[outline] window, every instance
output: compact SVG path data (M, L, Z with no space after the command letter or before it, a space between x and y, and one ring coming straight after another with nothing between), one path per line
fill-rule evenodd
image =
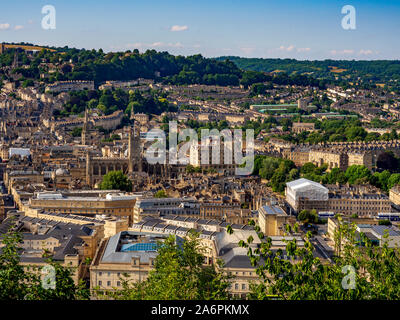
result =
M242 284L242 290L245 290L246 288L246 284Z
M107 281L107 286L111 286L111 281Z
M120 281L117 281L117 286L120 287L121 285Z
M99 276L102 276L102 272L99 272Z
M235 290L238 290L239 288L239 286L236 282L235 286Z
M99 281L98 284L100 287L102 285L102 281Z

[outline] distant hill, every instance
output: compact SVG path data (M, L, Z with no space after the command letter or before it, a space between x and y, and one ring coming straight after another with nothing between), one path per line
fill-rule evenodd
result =
M51 83L62 80L94 80L97 84L109 80L130 80L138 78L150 78L167 83L180 85L191 84L200 84L228 86L241 84L248 87L255 83L268 82L285 85L297 85L325 87L328 83L341 85L356 84L364 87L389 85L393 90L400 90L400 61L388 61L384 60L374 61L325 60L321 61L301 61L293 59L277 59L245 58L230 56L211 59L200 55L186 56L175 56L168 53L151 50L141 53L137 50L122 52L112 52L106 53L101 50L90 50L69 48L39 47L29 43L3 44L4 49L0 57L0 67L11 66L15 57L14 50L47 48L33 57L29 57L23 52L18 52L18 61L25 65L30 63L30 68L18 68L13 71L22 74L23 80L30 79ZM48 75L48 79L40 80L40 66L43 61L56 66L56 71Z
M285 72L274 75L269 75L262 72L243 71L234 63L228 59L214 59L206 58L199 54L185 57L172 55L167 52L159 52L151 50L141 53L136 49L132 51L106 53L101 50L91 50L68 48L69 47L55 48L54 53L50 50L42 50L33 56L29 56L21 49L27 47L32 48L34 45L24 43L19 45L19 49L12 46L0 54L0 67L11 67L16 57L21 65L11 72L23 75L22 81L29 79L49 83L66 80L94 80L96 84L109 80L130 80L140 78L154 79L166 83L179 85L198 84L229 86L242 85L249 88L254 83L269 82L284 85L297 85L325 87L326 82L317 80L310 76L297 74L289 77ZM40 74L47 71L42 67L47 64L53 71L47 73L47 77L40 78Z
M223 56L215 59L223 61L228 59L236 64L240 69L264 72L285 72L290 75L299 74L311 76L317 79L335 80L334 79L357 83L360 77L363 83L372 83L377 84L382 83L390 85L399 89L400 75L400 60L375 60L371 61L361 60L323 60L305 61L293 59L274 59L252 58L243 58L235 56Z
M16 57L19 63L29 67L18 67L12 72L21 74L26 79L40 80L40 72L43 72L43 63L50 65L53 70L44 81L52 82L66 80L94 80L97 84L109 80L130 80L139 78L160 79L166 82L176 84L192 84L227 85L239 85L242 71L231 62L220 61L205 58L200 55L196 55L185 57L172 55L167 52L158 52L153 49L140 54L138 50L122 52L115 52L105 53L101 50L81 50L67 47L42 50L33 56L29 56L26 51L43 48L30 44L2 44L2 49L0 53L0 67L11 67Z

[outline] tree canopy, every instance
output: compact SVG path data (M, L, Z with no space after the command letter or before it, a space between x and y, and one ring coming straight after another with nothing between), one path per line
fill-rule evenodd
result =
M111 171L104 175L100 186L101 191L102 190L118 190L125 191L129 192L132 191L132 183L128 178L126 175L124 175L122 171Z
M335 247L337 253L332 262L325 263L315 254L315 248L311 241L311 235L308 231L305 241L304 247L300 247L295 240L286 240L286 250L271 251L271 240L259 232L259 237L264 240L258 249L253 249L250 245L252 239L239 242L239 246L246 247L251 264L256 268L260 281L251 285L250 299L268 299L272 297L284 300L356 300L393 299L398 300L400 296L400 248L388 248L388 241L384 240L382 247L374 246L370 240L362 233L358 236L355 231L357 225L344 223L339 216L338 221L338 227L335 232Z
M55 286L43 286L40 267L32 266L31 269L36 268L38 272L28 271L21 265L20 256L22 237L21 233L10 230L2 236L2 246L0 250L0 300L76 300L89 299L89 291L81 280L76 286L72 278L72 269L65 267L49 258L47 260L48 266L54 268L55 282Z
M377 83L384 83L396 90L399 88L398 83L400 79L400 66L397 60L376 60L372 61L342 60L316 60L312 61L308 60L284 59L247 58L232 56L226 56L217 58L222 61L228 59L234 63L240 68L248 72L252 71L259 72L271 72L279 70L288 75L294 77L295 75L312 74L315 79L322 79L326 81L334 81L345 88L349 82L353 82L360 83L360 86L365 89L375 88ZM340 69L340 73L334 71Z

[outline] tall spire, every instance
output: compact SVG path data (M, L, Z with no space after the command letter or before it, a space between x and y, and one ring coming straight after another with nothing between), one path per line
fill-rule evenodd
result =
M134 139L133 131L132 127L129 127L129 131L128 148L128 169L129 173L132 173L134 170L134 145L133 147Z
M81 137L82 143L82 145L85 145L89 142L87 141L88 135L87 137L88 131L88 110L89 109L85 108L85 112L84 121L82 129Z
M141 172L143 171L142 164L142 147L140 137L140 127L135 125L136 121L134 119L134 128L135 142L136 152L138 167L138 171Z
M87 124L88 122L88 110L86 106L85 110L84 123Z
M91 186L92 178L91 180L92 176L91 159L90 151L88 149L86 152L86 184L89 186Z
M130 120L134 120L134 109L132 106L130 114Z

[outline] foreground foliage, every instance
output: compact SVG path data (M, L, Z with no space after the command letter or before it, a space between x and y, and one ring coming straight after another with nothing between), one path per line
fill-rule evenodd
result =
M55 287L46 289L42 284L40 269L36 270L39 272L30 272L24 269L20 262L20 249L19 245L22 240L21 234L16 232L10 231L2 236L2 242L3 246L0 250L0 300L80 300L89 298L89 291L82 282L75 286L72 276L72 270L48 259L48 265L54 267L55 273Z
M357 235L355 231L355 225L345 223L339 218L339 226L335 235L337 254L334 258L332 263L325 263L318 257L314 255L315 250L311 238L311 233L307 234L304 247L298 247L296 240L288 241L285 252L281 249L276 252L272 252L270 239L260 245L257 249L251 248L252 238L239 244L248 248L248 254L253 265L257 266L257 273L260 277L261 283L251 285L252 291L249 297L253 299L268 299L272 296L287 300L343 300L366 299L400 299L400 262L399 257L400 253L398 248L389 248L386 241L381 248L373 246L369 240L362 234Z

